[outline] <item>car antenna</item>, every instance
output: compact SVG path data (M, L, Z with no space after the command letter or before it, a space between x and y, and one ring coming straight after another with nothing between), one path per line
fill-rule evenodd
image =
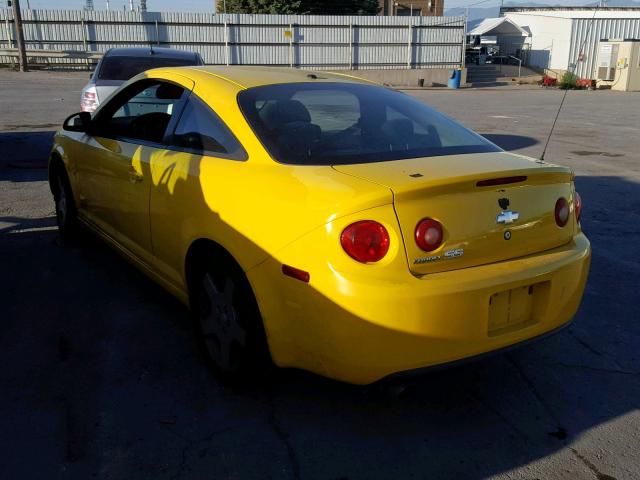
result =
M578 51L578 56L575 62L569 65L570 68L568 72L573 76L579 60L583 54L584 47L591 29L594 23L596 15L602 3L600 1L596 6L592 17L582 43ZM544 162L544 157L551 138L569 89L565 87L564 93L551 128L547 137L543 151L539 159L540 162Z

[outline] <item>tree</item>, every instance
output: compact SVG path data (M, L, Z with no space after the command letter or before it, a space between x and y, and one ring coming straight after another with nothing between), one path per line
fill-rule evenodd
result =
M300 13L301 0L226 0L226 13L263 14L296 14ZM220 14L224 12L224 4L223 0L218 0L218 6L217 10Z
M302 0L302 8L304 13L320 15L376 15L379 10L378 0L328 0L322 1Z
M327 0L323 1L313 0L226 0L226 13L233 13L264 14L303 14L326 15L376 15L379 9L377 0ZM218 0L218 12L224 12L224 4L223 0Z

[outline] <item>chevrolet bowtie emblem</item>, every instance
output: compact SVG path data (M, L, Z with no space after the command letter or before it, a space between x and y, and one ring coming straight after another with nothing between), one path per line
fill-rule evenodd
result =
M510 224L519 219L519 213L511 211L512 210L508 210L506 211L502 211L498 216L497 214L496 222L499 224Z

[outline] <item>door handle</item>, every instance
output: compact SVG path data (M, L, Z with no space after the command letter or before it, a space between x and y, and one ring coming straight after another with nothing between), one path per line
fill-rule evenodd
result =
M135 183L140 182L143 180L143 175L135 170L133 167L129 169L128 174L129 180L131 183Z

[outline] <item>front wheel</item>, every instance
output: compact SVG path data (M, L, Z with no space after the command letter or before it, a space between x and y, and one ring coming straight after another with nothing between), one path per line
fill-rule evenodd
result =
M195 286L197 290L196 308L195 312L201 345L214 369L223 375L227 380L238 381L263 377L270 371L273 365L270 357L263 325L257 304L248 282L240 269L210 258L199 276Z
M60 168L55 175L54 180L54 196L56 216L59 233L61 239L64 244L73 243L78 237L78 228L77 213L73 196L68 178L64 170Z

